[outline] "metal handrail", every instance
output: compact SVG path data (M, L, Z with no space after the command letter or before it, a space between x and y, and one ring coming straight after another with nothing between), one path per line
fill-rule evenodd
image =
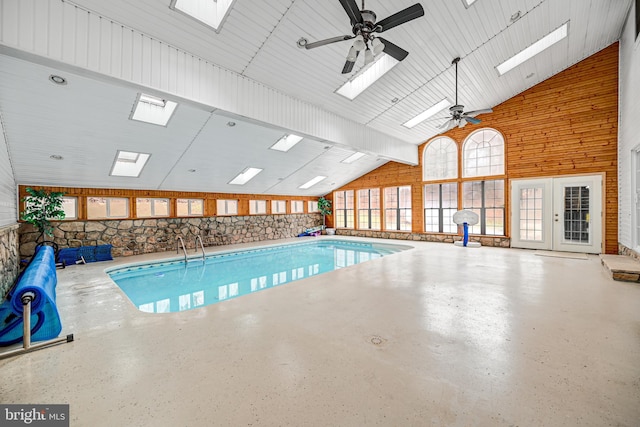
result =
M203 262L205 259L205 254L204 247L202 239L200 235L197 235L196 238L195 246L196 246L195 250L197 251L197 246L198 240L200 243L200 249L201 247Z
M180 253L179 252L180 247L182 247L184 255L185 261L186 264L187 260L187 253L185 245L183 240L181 236L177 236L177 249L176 253Z

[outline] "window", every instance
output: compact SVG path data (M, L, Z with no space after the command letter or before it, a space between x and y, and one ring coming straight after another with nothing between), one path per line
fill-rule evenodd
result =
M129 200L125 198L87 197L87 219L110 219L129 218Z
M250 200L249 204L250 212L251 215L264 214L266 214L266 200Z
M384 189L385 223L385 230L389 230L412 231L411 194L411 186L403 186L401 187L390 187Z
M77 211L77 197L72 197L64 196L62 199L62 210L64 211L66 220L72 220L78 218Z
M457 210L457 183L444 183L442 184L430 184L424 186L424 220L426 232L457 233L457 226L453 221L453 215Z
M456 143L453 139L446 137L438 137L431 141L426 147L423 154L423 181L458 178L458 152Z
M140 218L149 217L169 217L169 199L151 198L136 198L136 217Z
M354 190L347 190L345 191L340 191L334 192L334 219L335 217L334 226L337 228L354 228Z
M176 214L178 217L197 216L204 216L204 203L203 199L176 199Z
M308 201L307 206L309 214L310 213L319 212L318 205L318 201L316 200L312 200L314 201Z
M303 201L298 200L294 200L292 201L291 202L291 213L304 213L304 205Z
M218 199L216 204L217 210L217 215L237 215L238 211L238 200Z
M272 200L271 203L271 213L274 214L285 214L286 212L286 201L284 200Z
M480 216L480 222L476 225L470 226L469 231L470 233L486 235L504 235L505 210L504 203L504 180L494 180L492 181L469 181L463 183L463 201L464 209L472 210Z
M504 175L504 138L500 133L492 129L485 128L477 131L468 136L463 146L463 177L470 177L500 175Z
M358 191L358 229L364 229L379 230L381 229L380 206L380 189L362 189Z

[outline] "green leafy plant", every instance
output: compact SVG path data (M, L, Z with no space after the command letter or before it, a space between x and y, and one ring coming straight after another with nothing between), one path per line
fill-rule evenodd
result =
M50 192L42 189L38 190L28 187L27 186L26 191L29 195L21 199L25 204L25 208L21 215L21 219L28 223L33 225L41 234L37 240L44 239L44 235L53 236L53 227L50 220L61 220L65 218L65 214L62 208L63 198L64 193L60 192Z
M327 199L324 197L320 197L318 201L318 208L320 212L323 216L323 228L327 227L326 226L326 216L332 214L332 205L331 201Z

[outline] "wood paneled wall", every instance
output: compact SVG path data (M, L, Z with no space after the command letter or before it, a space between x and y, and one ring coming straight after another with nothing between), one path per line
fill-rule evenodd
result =
M494 128L504 134L506 149L506 169L507 189L510 179L546 177L579 174L604 174L604 217L605 253L617 253L618 203L617 156L618 102L618 42L608 47L575 65L493 108L493 113L479 116L483 123L454 129L444 134L458 142L460 149L467 135L482 127ZM346 185L340 189L354 189L404 185L412 185L413 233L423 232L422 199L422 154L427 141L419 147L420 166L412 166L390 162ZM510 235L509 225L510 211L508 190L506 190L506 234Z
M278 195L225 193L189 192L153 190L116 189L61 187L19 185L19 200L28 195L25 188L30 187L57 192L62 192L67 196L78 198L78 220L87 220L86 197L108 197L129 198L129 210L131 219L135 217L135 198L170 198L171 217L175 217L175 199L204 199L204 217L216 216L216 200L220 199L233 200L238 200L238 215L249 215L249 200L287 200L287 214L291 212L291 200L304 200L304 213L308 213L308 201L317 201L317 197L288 196ZM271 205L267 202L267 214L271 214ZM20 212L24 210L24 204L20 201Z

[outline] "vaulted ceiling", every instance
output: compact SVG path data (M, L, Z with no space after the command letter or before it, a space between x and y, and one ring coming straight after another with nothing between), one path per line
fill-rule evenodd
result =
M335 43L309 50L297 46L298 39L314 41L351 33L349 18L339 0L236 0L218 33L169 7L171 0L0 0L0 117L16 181L20 184L266 194L323 195L391 160L417 164L417 146L442 131L436 127L446 121L450 113L446 110L410 129L402 124L444 98L455 101L455 73L451 59L460 56L458 101L467 111L493 107L617 41L632 0L478 0L467 9L461 0L423 0L424 16L384 32L384 38L410 52L406 58L352 101L336 93L337 89L364 68L361 58L350 74L340 74L352 41ZM166 127L129 120L138 93L147 93L178 102L178 108ZM568 21L568 37L501 77L495 67ZM139 178L109 176L118 149L152 154ZM413 4L415 0L366 0L366 8L374 11L380 20ZM268 149L282 136L292 132L305 138L286 153ZM249 166L263 171L242 187L228 182ZM307 190L298 187L319 174L328 178ZM356 151L367 155L350 164L341 162ZM51 74L65 77L66 85L57 85L49 80Z

